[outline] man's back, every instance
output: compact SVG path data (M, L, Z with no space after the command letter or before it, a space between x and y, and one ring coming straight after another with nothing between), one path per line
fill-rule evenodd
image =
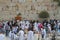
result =
M33 31L29 31L28 33L28 37L27 40L34 40L34 38Z
M19 36L19 40L24 40L24 31L20 30L18 34Z

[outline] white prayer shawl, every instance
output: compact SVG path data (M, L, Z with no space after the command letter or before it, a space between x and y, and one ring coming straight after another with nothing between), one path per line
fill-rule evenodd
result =
M34 24L34 28L37 32L38 30L38 23L35 22Z
M24 40L25 39L24 36L24 31L20 30L18 34L19 36L19 40Z
M4 22L4 30L7 24L7 22Z
M14 40L18 40L18 37L15 33L14 36Z
M17 32L18 27L17 25L15 29L16 31L14 32Z
M21 26L24 31L25 24L25 21L23 21Z
M21 24L22 24L22 21L18 22Z
M16 32L16 27L13 27L12 30L14 32Z
M9 40L14 40L18 39L18 36L10 31L9 36Z
M11 32L10 30L9 34L9 38L10 38L12 33Z
M28 34L27 40L34 40L34 36L33 31L29 31Z
M4 25L4 31L6 26L7 25Z
M13 34L10 30L9 36L9 40L14 40L14 32Z
M50 32L51 32L51 25L49 24L47 25Z
M60 21L58 24L58 29L60 26Z
M4 34L0 34L0 40L5 40L5 35Z
M25 27L23 23L21 27L24 31L24 29Z
M46 37L46 30L44 29L40 30L42 31L42 36L44 33L44 40Z
M30 23L29 21L26 21L27 27L29 27Z
M44 23L44 26L46 26L46 23Z
M24 27L27 29L30 27L26 26Z
M42 23L38 23L38 27L40 24Z

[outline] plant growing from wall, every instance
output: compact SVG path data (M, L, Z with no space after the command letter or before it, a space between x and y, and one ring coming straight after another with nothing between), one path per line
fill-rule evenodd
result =
M40 17L38 18L49 18L49 13L46 11L41 11L38 16Z
M58 6L60 6L60 0L53 0L53 1L58 3Z
M18 13L17 16L21 16L21 13Z
M58 3L58 6L60 6L60 0Z
M59 2L59 0L58 0L54 0L52 1Z

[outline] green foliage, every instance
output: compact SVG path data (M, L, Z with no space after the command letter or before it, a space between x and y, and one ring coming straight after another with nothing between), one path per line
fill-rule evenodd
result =
M22 14L20 13L16 16L20 16Z
M46 11L41 11L39 14L39 18L48 18L49 17L49 13Z
M60 6L60 0L53 0L53 1L58 3L58 6Z
M59 2L60 0L54 0L52 1Z
M60 6L60 0L58 3L58 6Z

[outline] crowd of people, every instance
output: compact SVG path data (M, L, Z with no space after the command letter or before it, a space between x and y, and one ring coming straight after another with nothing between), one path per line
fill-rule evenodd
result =
M7 35L5 36L10 38L10 40L34 40L34 34L41 34L41 37L45 39L47 34L48 33L52 33L54 31L58 31L59 33L60 29L60 21L58 20L54 20L56 19L52 20L49 21L45 20L43 22L37 21L24 20L18 21L20 20L15 21L17 20L8 21L4 21L0 22L0 34L1 40L5 39L2 37L5 37L1 34L3 33ZM25 37L25 34L27 34L27 37Z

